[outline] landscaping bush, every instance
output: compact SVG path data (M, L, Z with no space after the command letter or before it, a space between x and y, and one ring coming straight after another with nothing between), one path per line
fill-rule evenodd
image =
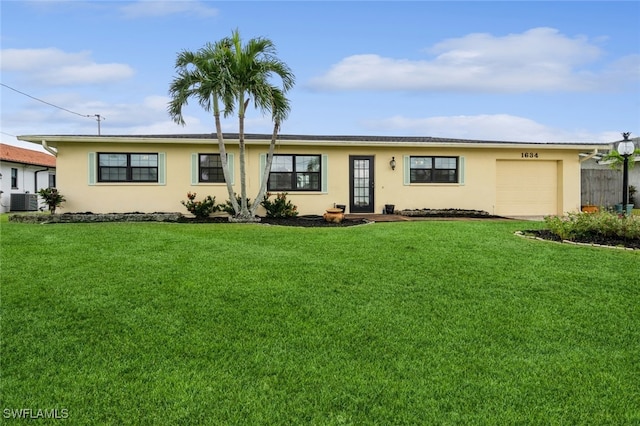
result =
M188 201L180 201L186 207L189 212L193 214L196 218L201 219L209 217L211 213L220 210L220 206L215 204L215 197L209 196L205 197L203 201L195 201L196 193L187 192Z
M225 204L223 204L219 205L219 208L223 211L233 216L237 215L236 214L236 213L231 202L231 200L226 200ZM241 196L240 196L236 194L236 200L239 206L241 203ZM250 206L251 202L250 198L247 198L247 205Z
M636 216L627 216L605 211L595 213L571 213L564 217L558 216L549 216L544 219L549 230L556 235L564 240L569 240L582 239L590 237L633 239L640 239L640 217Z
M47 188L39 189L38 193L43 199L43 200L47 205L52 215L55 213L56 208L62 204L62 202L66 201L64 197L59 192L56 188L51 187Z
M298 215L297 207L289 200L287 200L287 193L277 193L274 201L269 200L272 194L266 193L261 204L267 210L267 217L278 218L283 218L294 217Z

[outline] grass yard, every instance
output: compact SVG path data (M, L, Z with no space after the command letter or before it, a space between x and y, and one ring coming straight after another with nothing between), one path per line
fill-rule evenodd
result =
M84 425L164 424L267 425L294 424L329 425L477 424L482 425L640 425L640 253L542 242L513 236L514 231L543 227L542 223L507 221L439 221L384 223L346 228L298 228L255 225L142 223L30 225L2 222L1 227L1 421L11 421L13 410L65 410L66 423Z

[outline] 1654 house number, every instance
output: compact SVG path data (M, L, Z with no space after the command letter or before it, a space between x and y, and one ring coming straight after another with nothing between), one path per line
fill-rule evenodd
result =
M522 152L521 154L521 158L539 158L539 154L536 152Z

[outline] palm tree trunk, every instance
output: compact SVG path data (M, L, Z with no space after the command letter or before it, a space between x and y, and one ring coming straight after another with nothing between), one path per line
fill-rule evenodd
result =
M261 184L260 189L256 198L251 205L250 214L254 217L256 211L262 200L266 192L267 184L269 176L273 158L273 154L278 133L279 133L280 124L277 120L274 124L273 131L266 162L265 168L263 171L263 176Z
M219 106L217 98L214 98L214 116L217 136L220 155L224 177L228 192L230 201L236 213L239 209L235 195L231 181L232 181L229 170L227 159L226 149L222 133L221 127Z
M240 171L241 197L240 212L236 215L238 219L248 221L253 218L248 210L246 192L246 164L245 155L246 153L244 135L244 123L246 106L248 102L248 99L245 103L244 94L244 90L240 90L239 107L239 153Z

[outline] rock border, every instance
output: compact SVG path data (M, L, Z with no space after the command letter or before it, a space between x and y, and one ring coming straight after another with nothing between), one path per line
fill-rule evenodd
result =
M241 222L230 220L228 214L216 214L204 219L198 219L178 212L168 213L163 212L149 213L134 212L130 213L99 213L86 212L82 213L67 213L50 215L50 213L22 214L10 214L8 220L12 222L34 224L78 223L130 222L201 223L245 223L269 225L308 227L307 223L316 226L345 227L363 224L375 223L366 219L352 220L346 220L338 224L326 222L322 216L309 215L295 218L295 221L284 218L277 219L261 217L249 222Z
M632 247L618 246L603 245L594 243L584 243L572 241L568 240L556 241L535 236L536 235L528 235L522 231L515 231L514 235L524 238L553 243L560 244L566 244L580 246L602 248L629 251L635 251L640 249L636 249Z
M139 212L119 213L104 213L78 212L74 213L53 214L47 213L23 214L9 214L9 221L21 223L38 223L42 224L53 223L86 223L109 222L182 222L190 216L186 216L179 212L166 212L144 213ZM396 215L408 217L455 218L499 218L499 216L492 215L485 211L477 210L453 209L411 209L399 210L395 212Z
M485 211L479 210L455 209L430 209L425 208L421 209L407 209L396 211L396 214L409 217L436 217L469 218L497 218L500 216L495 216Z
M86 213L42 214L17 214L9 215L9 221L21 223L38 223L42 224L59 223L86 223L109 222L177 222L184 217L182 213L175 212L171 213L108 213L104 214L94 213Z

